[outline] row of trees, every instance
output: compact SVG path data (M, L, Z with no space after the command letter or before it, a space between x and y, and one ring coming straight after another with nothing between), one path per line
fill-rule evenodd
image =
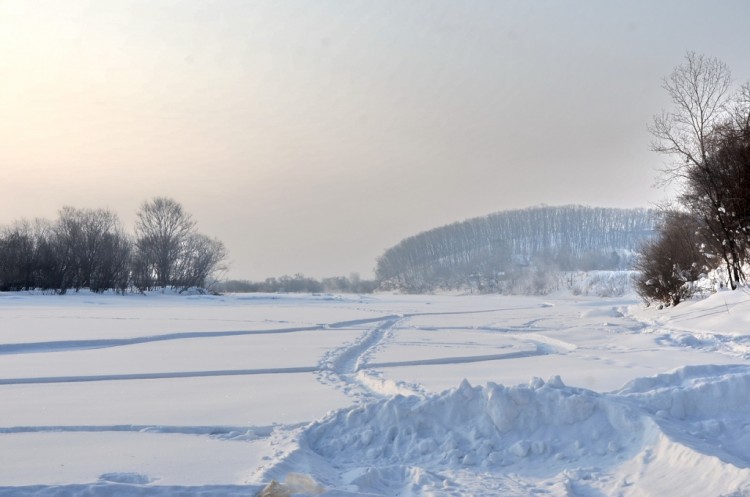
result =
M179 203L169 198L157 197L143 204L138 212L134 235L125 232L116 214L106 209L79 209L71 207L63 207L55 220L18 221L0 231L0 290L53 290L59 293L87 288L95 292L110 290L123 291L133 288L143 291L157 287L183 289L194 287L203 287L216 272L223 269L227 252L222 242L197 232L194 220Z
M544 275L555 269L563 271L581 271L627 269L632 265L632 256L644 240L654 235L656 212L645 209L622 209L575 206L549 207L545 206L497 213L437 228L405 239L385 252L377 261L376 275L383 288L415 292L431 291L435 289L470 288L485 292L526 292L537 287L541 293L549 286Z
M257 282L242 280L229 280L218 283L216 289L223 292L242 293L315 293L326 292L367 294L372 293L378 288L378 282L371 280L361 279L357 273L353 273L348 277L344 276L324 278L320 280L308 277L298 273L292 276L286 275L277 278L273 277Z
M674 306L691 294L692 283L708 269L723 267L726 272L728 286L735 290L746 277L743 268L750 254L750 82L733 90L729 67L720 60L688 52L684 63L675 68L663 85L674 105L673 109L656 116L650 129L654 137L653 150L670 156L672 161L665 171L665 181L676 183L679 190L677 202L663 219L658 238L645 246L638 268L642 273L636 283L637 292L648 302L655 301Z

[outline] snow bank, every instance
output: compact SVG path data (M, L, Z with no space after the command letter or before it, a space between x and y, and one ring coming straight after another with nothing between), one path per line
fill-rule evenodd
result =
M306 433L306 442L312 450L337 465L348 462L368 466L419 466L433 469L476 466L487 468L515 465L536 471L547 472L557 466L580 460L600 461L602 456L631 451L638 447L644 430L640 416L632 409L609 401L594 392L564 386L559 377L553 377L546 383L537 377L527 385L507 387L490 383L484 387L472 387L465 379L459 388L425 398L397 396L374 403L336 412L310 427Z
M670 438L677 439L683 444L740 467L750 468L750 369L747 365L731 366L691 366L681 368L671 373L638 379L628 383L617 395L632 402L651 414Z
M497 495L491 491L470 486L481 478L469 475L491 475L506 495L528 495L527 488L513 489L514 482L546 482L550 489L559 487L565 495L619 495L629 497L673 495L750 495L750 366L704 366L681 368L670 373L632 381L619 391L605 394L565 386L558 376L545 382L537 378L525 385L509 387L490 383L483 387L472 387L465 379L458 388L427 397L398 396L334 412L307 427L301 434L300 447L316 465L324 460L338 477L326 480L326 486L342 495L359 495L364 491L376 495L448 495L453 477L462 481L467 495ZM701 475L702 491L695 492L696 475Z

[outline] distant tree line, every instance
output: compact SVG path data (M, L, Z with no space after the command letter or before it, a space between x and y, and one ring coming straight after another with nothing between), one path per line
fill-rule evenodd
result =
M55 220L38 219L33 221L22 220L0 229L0 291L49 290L62 294L70 290L90 289L95 292L110 290L124 292L129 289L144 290L170 287L181 290L193 287L204 287L213 275L224 268L227 252L222 242L197 232L192 218L179 203L169 198L158 197L142 204L138 212L134 235L125 232L116 213L106 209L81 209L70 207L61 208Z
M708 270L724 268L728 288L735 289L746 279L745 266L750 254L750 81L732 91L730 70L723 61L689 52L683 64L676 67L669 77L665 78L663 86L673 102L673 109L656 116L650 129L654 137L653 150L669 155L674 161L665 169L665 181L676 183L680 191L676 203L663 218L657 238L644 246L638 265L641 274L636 283L637 290L645 301L671 305L677 304L692 294L695 281Z
M299 274L292 276L285 275L278 278L272 277L260 282L254 282L246 280L229 280L220 282L216 285L216 289L223 292L238 293L320 293L325 292L365 294L372 293L378 288L378 282L371 280L363 280L356 273L347 277L343 276L324 278L320 280L312 278Z
M471 288L483 292L518 293L543 293L553 288L554 272L630 269L640 244L653 236L658 213L647 209L622 209L575 206L551 207L545 206L497 213L433 229L405 239L386 251L377 261L376 276L382 288L413 292L424 292L439 289Z

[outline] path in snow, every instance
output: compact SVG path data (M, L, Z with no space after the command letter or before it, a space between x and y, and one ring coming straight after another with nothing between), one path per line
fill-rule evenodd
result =
M387 380L375 369L404 366L440 365L503 360L555 353L556 351L543 342L534 342L535 350L495 354L482 354L470 356L453 356L416 360L380 362L370 362L372 356L394 338L402 324L413 318L426 317L464 316L534 309L538 307L518 307L520 308L488 309L469 311L460 311L405 313L399 316L387 316L381 319L372 319L371 323L380 323L377 327L366 330L355 342L331 351L324 356L320 363L318 377L322 383L341 390L358 402L393 394L412 395L422 395L426 392L420 385L401 381ZM533 330L535 323L541 319L535 319L516 329Z
M337 349L332 350L324 355L319 364L317 376L318 380L325 385L329 385L342 391L357 402L364 402L380 395L377 391L377 383L373 383L362 380L362 376L357 374L362 367L364 360L383 339L387 332L393 329L402 318L390 317L382 322L379 326L367 330L355 341Z

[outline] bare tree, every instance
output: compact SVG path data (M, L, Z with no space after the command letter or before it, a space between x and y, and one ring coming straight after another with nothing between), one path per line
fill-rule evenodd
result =
M143 203L138 213L135 230L137 239L136 243L140 259L152 276L156 286L165 287L172 285L175 270L180 259L187 239L193 232L195 223L190 215L184 211L183 206L171 198L157 197L149 201Z
M112 289L124 293L131 283L131 279L133 243L130 238L118 229L105 233L100 245L102 249L97 258L97 262L93 267L90 277L90 290L97 292L101 292L108 289Z
M62 282L63 286L76 289L88 288L96 292L115 287L112 278L122 279L123 266L127 265L130 251L129 242L123 232L117 215L113 212L105 209L79 209L67 206L60 210L58 219L54 226L55 240L64 273Z
M63 295L68 290L69 258L60 248L56 229L52 222L44 219L39 219L34 222L34 235L36 247L36 282L35 286L43 290L55 290Z
M137 232L139 237L136 251L132 238L124 232L115 213L104 209L82 209L67 207L61 209L55 222L37 220L33 222L21 221L7 228L0 229L0 290L17 290L37 288L44 290L54 290L62 294L71 289L88 288L95 292L110 290L123 292L132 286L142 291L157 285L179 287L204 286L208 279L224 268L227 251L222 242L195 232L193 220L176 201L169 199L157 198L144 204L138 214Z
M7 291L33 289L36 285L35 279L36 265L36 241L32 224L27 221L20 221L10 227L3 229L0 235L0 290Z
M185 289L192 287L205 287L207 279L218 271L225 269L223 262L226 258L227 252L223 243L217 239L213 239L205 235L194 233L188 236L183 247L182 256L176 267L175 282L180 288Z
M671 99L674 107L671 111L665 111L654 117L649 130L655 139L652 143L652 150L673 156L676 161L665 169L665 180L670 181L676 178L684 177L685 167L700 166L705 162L708 151L708 139L714 127L724 119L731 81L731 73L727 65L718 59L691 52L687 52L684 63L674 68L673 72L664 79L662 86Z

